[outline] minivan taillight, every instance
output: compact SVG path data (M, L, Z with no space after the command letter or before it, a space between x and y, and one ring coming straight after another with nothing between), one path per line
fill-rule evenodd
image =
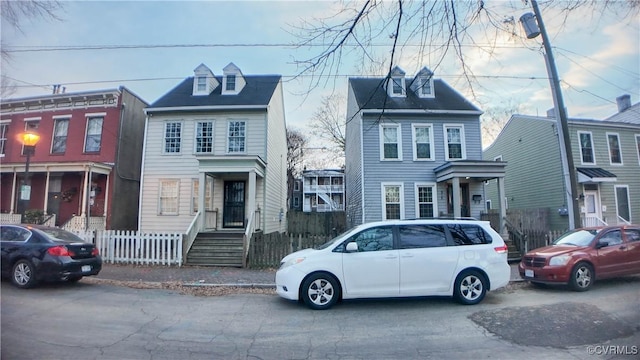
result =
M497 253L502 254L502 253L506 253L508 252L508 248L507 245L505 245L498 247L494 247L494 249Z
M67 256L71 257L76 255L66 247L64 246L54 246L56 247L52 247L47 250L47 253L53 256Z

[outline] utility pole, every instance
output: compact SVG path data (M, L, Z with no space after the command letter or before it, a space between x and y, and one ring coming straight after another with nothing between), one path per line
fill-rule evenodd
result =
M545 52L545 60L553 97L556 119L558 123L558 134L565 186L566 202L569 219L569 228L570 230L580 226L581 222L577 196L577 185L576 176L572 152L566 109L564 103L557 71L549 39L542 18L538 5L536 0L531 0L531 5L533 9L539 30L532 28L531 13L524 14L520 19L529 39L535 38L538 34L542 34L542 40Z

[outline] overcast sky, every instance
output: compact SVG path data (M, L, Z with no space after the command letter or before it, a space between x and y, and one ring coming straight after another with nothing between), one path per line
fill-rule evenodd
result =
M202 62L217 75L221 75L223 67L232 61L245 74L279 74L283 76L287 125L303 129L323 96L336 92L347 96L346 75L362 75L363 64L344 62L338 72L344 75L305 96L309 78L291 80L298 70L292 61L309 57L318 52L318 48L297 48L281 45L295 43L297 39L290 34L292 25L333 13L334 2L322 1L77 1L65 2L60 21L38 19L24 22L20 33L2 23L2 46L11 51L11 62L2 62L2 73L20 85L13 97L37 96L51 93L51 84L61 84L69 92L114 88L123 85L151 104L189 75ZM570 117L603 119L616 112L615 97L629 93L633 104L640 101L640 19L622 23L614 16L594 17L586 13L574 13L563 27L557 14L543 12L563 86L563 94ZM469 64L480 82L475 103L482 109L510 102L521 104L529 115L544 115L553 105L544 58L538 50L542 41L538 38L526 42L500 39L498 51L490 58L479 49L469 48L475 55ZM470 94L457 67L444 64L435 74L466 95ZM486 0L487 5L517 19L531 8L518 1L513 2L516 6L493 6L501 1ZM396 62L412 77L423 65L432 68L432 63L417 64L406 50ZM69 47L92 46L100 49L41 51L48 47ZM128 45L134 48L107 49L114 45ZM380 53L383 57L391 49L380 47ZM176 45L167 47L144 47L156 45ZM183 45L210 45L201 47ZM389 43L389 38L379 41Z

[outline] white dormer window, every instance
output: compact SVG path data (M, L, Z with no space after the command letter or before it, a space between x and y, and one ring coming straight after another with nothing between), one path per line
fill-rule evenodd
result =
M211 71L206 65L200 64L194 71L194 75L192 95L197 96L206 96L210 94L215 88L219 86L219 82Z
M222 95L236 95L240 93L246 84L245 78L240 70L237 66L230 62L223 70L223 86Z
M388 96L393 97L402 97L406 96L405 77L405 73L403 70L396 66L391 71L389 80L387 86L387 90Z
M427 67L423 67L417 75L411 87L417 95L421 98L434 98L435 96L434 86L433 73Z
M235 74L231 75L226 75L226 81L225 90L228 91L235 91L236 82L236 78Z

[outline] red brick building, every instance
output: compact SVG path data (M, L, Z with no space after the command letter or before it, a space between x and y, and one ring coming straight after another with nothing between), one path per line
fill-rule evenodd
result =
M19 221L25 208L44 211L49 224L64 227L102 229L137 230L139 193L145 118L144 109L148 104L123 86L115 89L70 93L58 93L35 97L7 99L0 104L0 157L1 165L0 192L0 210L2 223ZM26 150L20 140L24 132L35 132L41 137L29 157L28 176L25 180L27 164ZM22 185L30 183L30 191L21 192Z

